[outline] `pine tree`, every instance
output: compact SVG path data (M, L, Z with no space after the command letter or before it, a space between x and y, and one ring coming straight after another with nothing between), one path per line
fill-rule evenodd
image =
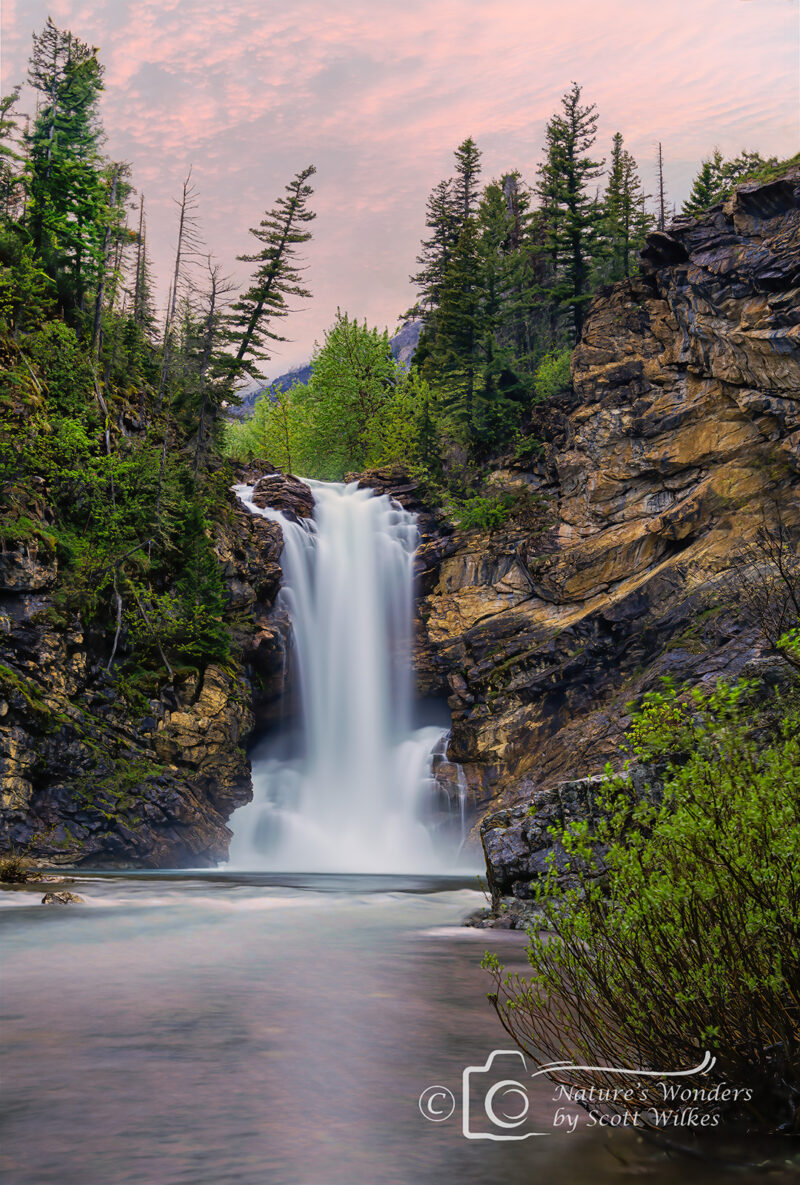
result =
M455 175L452 185L453 200L455 217L462 228L476 212L480 192L478 180L481 170L481 152L470 136L462 142L455 151Z
M485 258L490 259L489 248L491 242L502 274L502 315L497 329L498 343L513 354L516 368L521 372L529 371L533 364L539 317L538 292L541 278L534 238L535 217L530 208L530 196L523 187L519 173L513 172L503 176L499 184L494 183L486 188L479 213ZM502 207L499 199L502 194Z
M18 114L15 110L22 88L18 85L7 95L0 98L0 211L5 218L12 219L19 216L24 192L24 176L22 168L25 157L18 130Z
M458 236L458 221L455 215L451 180L443 180L434 188L427 201L426 226L431 233L421 244L421 249L416 261L420 266L420 271L409 278L418 290L417 307L426 316L438 307L441 288L449 261Z
M193 468L195 475L206 451L208 442L213 439L218 415L226 394L225 384L220 381L225 374L224 362L219 351L227 302L235 287L230 278L223 275L220 266L209 256L206 262L207 280L197 345L196 380L197 395L200 404L197 422L197 435Z
M475 394L477 371L477 346L480 333L478 321L481 292L481 267L477 219L471 215L463 225L447 268L440 292L440 301L435 320L435 334L431 336L427 353L420 366L421 374L442 391L444 408L454 428L469 440L475 433Z
M722 155L716 148L713 155L702 162L699 172L695 178L689 197L683 204L682 213L686 215L696 215L701 213L721 199L724 185L722 172L724 163Z
M417 311L421 311L427 320L439 306L441 289L448 266L460 234L466 222L475 215L479 199L480 152L472 139L468 138L455 149L455 176L438 183L428 198L426 213L426 226L431 232L430 236L422 241L420 255L416 258L421 270L410 279L418 288Z
M682 207L682 214L696 216L721 201L749 174L759 170L767 163L758 152L742 151L739 156L726 160L716 148L712 156L703 161L696 177L689 197Z
M28 220L34 248L45 259L50 273L60 284L64 305L83 311L86 289L97 282L102 265L107 213L107 187L104 177L104 163L99 153L100 129L97 112L103 72L94 49L69 33L58 29L49 18L41 35L34 35L29 82L44 98L28 137L29 195ZM64 287L65 271L69 277L69 287Z
M238 344L229 364L229 383L242 375L260 378L257 362L266 361L270 358L270 343L288 340L271 329L273 321L286 317L291 312L289 301L293 298L308 298L311 294L302 284L302 268L298 256L298 248L311 239L311 232L303 228L316 217L307 205L314 189L307 183L316 171L313 165L297 174L285 188L287 196L279 196L273 209L266 213L259 226L250 231L264 246L256 254L239 256L240 261L258 264L250 288L231 308L227 321L226 333L229 343Z
M645 210L645 197L636 162L623 146L623 137L618 131L613 137L607 187L603 199L603 217L602 232L606 256L602 265L601 272L604 280L613 282L629 276L653 221Z
M562 99L562 111L551 118L546 129L546 158L540 167L537 189L541 202L545 231L545 249L549 257L553 279L551 289L552 297L562 308L570 311L575 340L579 339L583 323L585 306L591 294L590 284L594 261L598 250L597 238L602 216L600 205L591 190L591 183L601 174L603 162L594 160L589 154L596 140L598 116L596 105L581 106L581 87L574 83Z
M153 342L156 330L156 314L153 293L152 271L147 246L147 226L145 214L145 195L141 195L140 200L134 282L132 293L132 318L145 340Z
M116 288L116 280L122 264L122 254L128 238L125 226L126 208L131 189L129 180L130 168L127 164L117 162L110 167L108 183L109 187L108 210L99 269L92 332L92 347L99 357L102 341L102 321L108 286L112 288L112 303Z

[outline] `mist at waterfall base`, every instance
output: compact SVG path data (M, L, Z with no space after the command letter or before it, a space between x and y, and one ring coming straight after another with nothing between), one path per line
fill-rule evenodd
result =
M250 512L280 523L283 533L283 587L279 595L291 623L289 657L299 689L301 716L299 727L288 721L252 749L253 800L231 816L230 867L290 871L389 873L447 872L465 868L459 857L465 836L465 797L463 778L457 801L452 804L433 776L434 757L443 753L448 732L441 717L420 720L414 693L411 646L414 593L413 562L419 538L415 517L385 496L348 484L309 481L315 500L313 520L293 521L277 510L255 506L252 486L233 487Z

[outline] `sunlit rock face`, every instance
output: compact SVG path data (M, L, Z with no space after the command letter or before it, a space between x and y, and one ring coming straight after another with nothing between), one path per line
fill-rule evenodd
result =
M456 534L428 574L421 607L424 667L444 673L454 722L448 757L465 764L479 800L503 804L529 797L532 790L593 773L618 756L628 702L669 673L679 682L699 683L736 675L763 652L763 642L726 604L727 573L736 550L778 506L789 529L800 528L800 170L779 182L741 187L734 197L699 220L682 219L649 239L641 274L599 294L592 303L573 363L573 393L545 412L540 429L549 453L531 473L509 468L492 475L496 489L524 483L547 502L550 516L543 529Z

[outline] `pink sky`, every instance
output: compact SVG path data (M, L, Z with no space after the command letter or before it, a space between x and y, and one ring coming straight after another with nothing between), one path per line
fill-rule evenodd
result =
M243 281L249 272L234 256L251 248L248 232L297 170L312 162L318 168L307 279L315 297L285 325L290 338L267 370L274 375L306 359L339 307L391 330L414 297L408 279L423 231L425 200L431 187L450 171L453 147L470 134L483 150L486 180L514 167L533 182L546 122L573 78L600 110L600 154L619 129L653 190L656 141L663 141L668 197L680 204L701 159L716 146L726 155L748 148L786 157L800 147L800 5L796 0L406 0L402 5L384 0L225 0L2 0L3 91L23 78L32 35L50 16L100 48L107 75L103 107L109 155L132 162L134 182L146 193L156 272L165 288L175 220L172 200L190 163L194 167L204 238L225 267Z

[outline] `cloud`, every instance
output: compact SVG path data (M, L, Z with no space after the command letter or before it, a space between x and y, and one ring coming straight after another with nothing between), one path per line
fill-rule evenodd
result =
M680 201L701 158L715 147L734 153L744 146L785 155L797 150L797 4L776 0L731 5L730 0L660 0L658 5L629 0L435 0L296 0L290 7L275 0L28 0L24 13L17 0L4 0L5 86L22 77L32 29L41 27L47 14L102 49L107 88L102 105L110 153L133 163L135 182L147 193L151 239L162 279L168 275L174 216L172 199L189 164L193 162L206 238L226 266L245 273L234 257L247 249L247 232L299 167L317 164L315 238L308 251L314 304L287 326L296 340L274 365L303 360L339 306L389 325L412 300L408 280L423 227L425 199L432 185L450 171L452 148L470 133L481 143L488 177L514 166L533 179L546 121L573 78L600 110L602 153L615 129L623 132L652 186L656 142L663 141L670 196Z

